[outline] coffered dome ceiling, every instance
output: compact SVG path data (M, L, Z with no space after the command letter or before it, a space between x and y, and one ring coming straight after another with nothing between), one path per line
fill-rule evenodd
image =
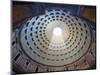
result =
M46 65L55 66L60 66L72 63L79 59L87 52L91 42L91 36L89 27L87 22L79 18L68 14L61 10L50 10L45 12L45 15L38 16L34 17L26 22L22 29L20 36L21 42L21 46L22 44L23 49L27 55L35 61L42 64ZM53 35L53 31L58 27L60 29L61 29L60 35L55 35L60 33L58 32L60 31L54 33Z
M35 16L30 19L24 21L19 28L19 29L16 28L14 32L13 30L12 37L12 58L14 59L12 59L14 63L13 64L14 68L19 70L20 69L19 73L36 72L40 72L57 71L72 70L83 69L87 69L92 67L95 62L95 31L92 30L89 22L86 20L82 18L72 15L68 13L63 10L59 9L52 9L48 10L45 10L45 14ZM20 67L16 66L19 65Z

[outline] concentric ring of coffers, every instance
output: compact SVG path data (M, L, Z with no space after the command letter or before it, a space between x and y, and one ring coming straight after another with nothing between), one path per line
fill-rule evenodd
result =
M71 15L67 13L62 10L59 10L53 9L51 10L46 10L46 12L45 14L40 16L36 16L26 22L23 27L21 33L21 44L23 48L23 49L27 55L35 61L37 62L45 65L56 66L66 65L74 62L80 58L87 52L91 41L91 37L90 30L89 26L86 21L79 18ZM57 36L53 36L53 29L56 27L60 27L62 30L62 35L58 37Z

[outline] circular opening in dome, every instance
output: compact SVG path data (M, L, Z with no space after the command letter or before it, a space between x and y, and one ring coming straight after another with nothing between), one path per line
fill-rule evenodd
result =
M62 29L59 27L55 27L53 30L53 35L60 36L62 35Z

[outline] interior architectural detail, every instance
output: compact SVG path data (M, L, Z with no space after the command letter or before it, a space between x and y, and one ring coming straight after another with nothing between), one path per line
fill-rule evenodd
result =
M75 70L92 69L96 68L96 32L95 28L93 31L93 24L89 21L81 17L70 14L67 10L67 12L63 9L55 8L51 8L49 9L45 9L45 14L37 15L26 19L19 23L18 26L13 28L12 33L12 56L12 61L13 71L17 73L28 73L47 72L60 71Z

